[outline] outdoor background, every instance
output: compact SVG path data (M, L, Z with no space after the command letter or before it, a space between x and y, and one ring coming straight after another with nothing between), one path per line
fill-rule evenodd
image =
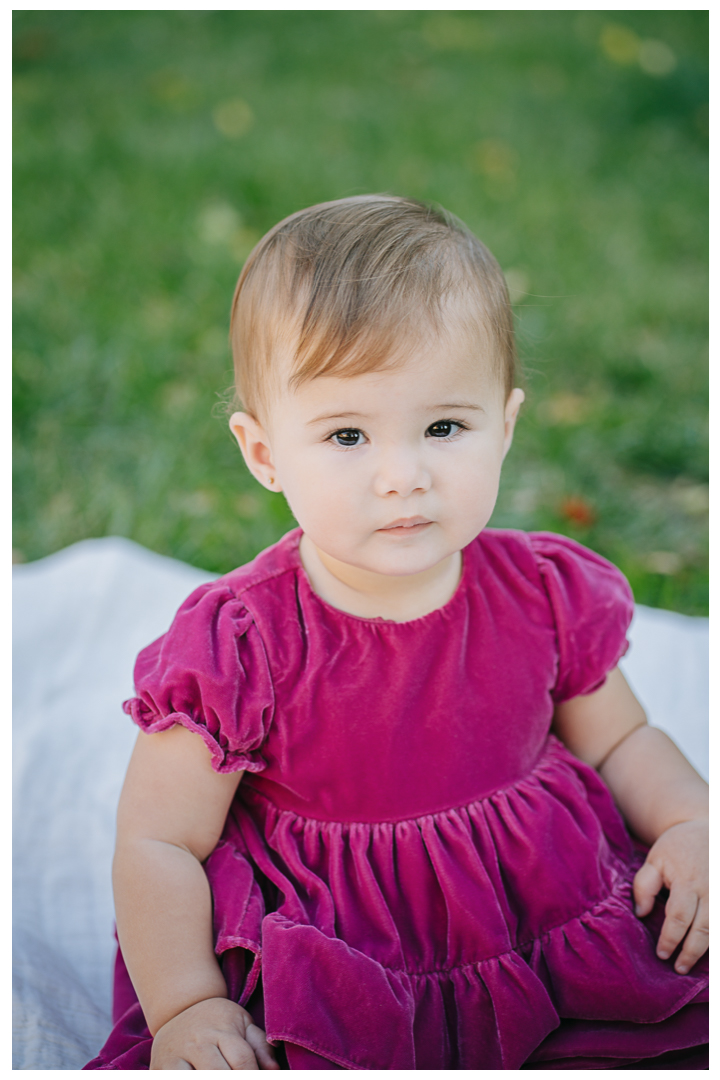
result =
M612 559L625 571L640 602L699 615L707 612L706 223L707 13L702 11L510 12L30 11L15 13L15 503L14 560L35 560L85 537L125 535L158 552L222 573L242 563L294 524L283 498L263 491L248 475L222 415L222 398L232 380L227 334L230 299L242 263L259 237L280 218L311 203L358 193L389 192L439 202L465 220L500 259L514 300L527 395L492 524L564 532Z

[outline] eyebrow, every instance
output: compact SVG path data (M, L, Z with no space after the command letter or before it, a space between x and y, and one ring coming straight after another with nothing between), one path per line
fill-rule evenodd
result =
M353 412L345 412L336 414L324 414L314 418L307 422L311 425L327 422L333 420L341 421L350 419L361 420L369 419L368 414ZM482 406L467 401L450 403L442 403L428 407L427 412L463 410L485 411Z
M364 419L369 419L368 415L366 414L354 412L343 412L345 413L331 414L324 414L314 418L307 423L312 424L316 424L326 422L331 420Z

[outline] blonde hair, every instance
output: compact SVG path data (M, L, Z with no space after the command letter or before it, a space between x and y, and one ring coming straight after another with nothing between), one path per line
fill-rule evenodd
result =
M365 195L318 204L287 217L268 232L251 252L237 283L232 305L231 334L237 394L246 411L257 418L286 379L292 387L322 375L349 376L387 368L407 357L409 349L427 339L429 329L438 338L459 323L480 338L508 397L514 385L517 366L511 306L501 269L489 250L454 215L409 199L385 195Z

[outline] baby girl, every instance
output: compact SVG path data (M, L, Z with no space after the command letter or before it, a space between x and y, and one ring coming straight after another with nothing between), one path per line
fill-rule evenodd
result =
M523 395L517 383L512 315L502 274L490 252L452 216L400 197L365 196L318 205L286 218L259 242L242 272L234 298L231 330L240 403L229 421L250 472L267 489L284 494L299 526L250 563L193 592L166 634L140 653L135 670L136 696L124 706L140 729L120 801L114 875L118 937L113 1033L90 1069L432 1069L707 1068L707 788L667 736L650 726L618 668L633 607L627 581L609 562L564 536L487 528Z

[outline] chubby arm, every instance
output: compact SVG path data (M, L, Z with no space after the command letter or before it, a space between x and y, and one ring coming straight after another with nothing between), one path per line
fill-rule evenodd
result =
M127 966L154 1041L151 1068L277 1068L262 1033L244 1009L227 999L227 988L213 949L211 892L202 865L217 843L242 773L218 774L211 767L209 753L199 736L177 725L165 732L149 735L139 733L120 798L113 875L118 936Z
M575 755L600 771L633 833L651 846L644 864L635 877L634 894L638 916L648 915L662 886L670 890L665 919L657 947L658 956L667 959L684 938L684 945L674 965L678 973L685 973L708 948L708 788L667 735L648 726L645 714L618 668L613 669L601 689L557 705L552 729Z

